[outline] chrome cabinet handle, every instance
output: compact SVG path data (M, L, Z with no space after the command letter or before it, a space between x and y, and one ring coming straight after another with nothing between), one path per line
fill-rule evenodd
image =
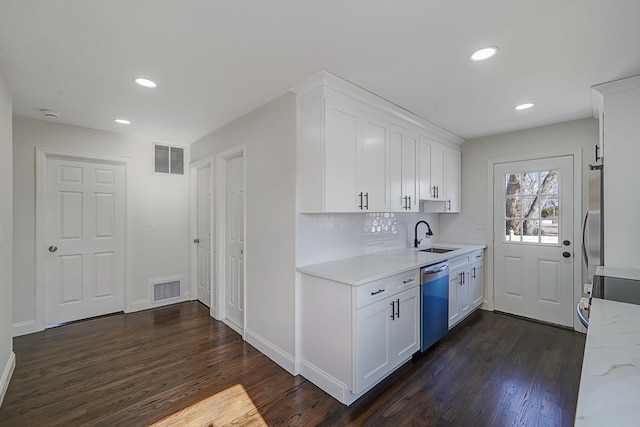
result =
M399 318L400 318L400 302L399 298L395 301L397 301L397 306L396 310L397 308L396 317Z
M415 281L415 279L413 278L409 279L405 280L404 279L403 284L407 284Z
M411 196L408 196L408 210L411 210Z
M368 193L369 192L365 193L365 209L369 210L369 198Z
M451 211L451 199L449 199L448 202L448 211Z
M390 303L392 307L392 312L391 316L390 316L392 320L395 320L395 301L393 301Z
M385 289L378 289L380 290L371 292L372 297L374 295L375 295L385 292Z
M54 253L52 252L56 252L58 248L56 246L52 245L48 247L49 252Z
M358 204L359 209L363 210L363 194L361 191L359 194L360 202L359 206Z

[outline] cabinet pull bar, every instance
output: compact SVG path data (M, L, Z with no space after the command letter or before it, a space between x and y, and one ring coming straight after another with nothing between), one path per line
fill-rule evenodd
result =
M595 162L596 162L600 161L601 157L600 155L599 157L599 150L600 148L598 144L596 144L595 147Z
M360 203L358 207L362 210L363 208L363 193L361 192L359 193Z
M407 284L415 281L415 279L413 278L409 279L405 280L404 279L403 284Z
M408 196L408 210L411 210L411 196Z
M448 211L451 211L451 199L449 199L448 202Z
M369 198L368 193L369 192L365 193L365 209L369 210Z
M380 290L371 292L372 297L374 295L375 295L385 292L385 289L378 289Z
M395 301L397 301L396 311L397 309L396 316L398 318L400 318L400 300L399 298Z
M393 301L390 303L392 306L392 312L391 316L390 316L392 320L395 320L395 301Z

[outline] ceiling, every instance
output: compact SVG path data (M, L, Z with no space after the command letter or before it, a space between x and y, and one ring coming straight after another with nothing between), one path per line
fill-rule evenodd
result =
M640 73L640 0L411 0L119 0L99 1L77 0L0 0L0 63L14 91L14 115L177 143L189 144L276 97L319 70L325 70L366 89L466 139L592 116L590 86ZM475 49L493 45L500 47L497 56L485 62L470 62L469 57ZM135 86L133 77L149 77L160 85L153 90ZM537 104L531 109L517 112L512 107L527 100ZM43 118L42 107L58 112L58 120ZM129 118L131 126L113 123L115 117Z

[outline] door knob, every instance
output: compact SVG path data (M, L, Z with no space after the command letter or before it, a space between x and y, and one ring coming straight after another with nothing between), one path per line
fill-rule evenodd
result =
M563 252L562 256L566 258L568 258L572 255L570 253L565 251L566 252Z
M56 252L58 248L56 246L52 245L48 247L48 250L53 253L54 252Z

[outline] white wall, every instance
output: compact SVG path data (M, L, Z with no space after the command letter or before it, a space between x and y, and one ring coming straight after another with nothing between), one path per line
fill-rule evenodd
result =
M152 141L139 138L34 120L17 118L14 121L14 259L14 335L37 331L40 325L36 325L35 258L35 147L41 147L61 151L88 154L98 154L129 157L127 206L130 214L130 221L127 226L130 234L132 245L126 259L129 277L125 303L127 311L135 311L151 307L149 286L149 279L173 276L184 276L183 291L188 289L188 176L153 174L152 169ZM188 159L188 146L184 157Z
M12 305L13 283L12 250L13 183L12 166L12 98L11 89L4 76L4 71L0 67L0 217L0 406L3 400L15 363L12 342Z
M609 267L633 268L640 269L640 256L638 256L638 242L640 238L640 192L637 187L640 182L640 87L608 94L604 97L605 128L604 149L604 255L604 264Z
M245 328L247 341L289 371L294 372L295 337L294 333L295 287L295 171L296 135L296 110L295 95L285 94L197 141L191 145L191 160L195 161L237 146L246 145L246 213L245 252L246 274L245 280L246 300L246 321Z
M596 119L589 118L476 139L465 142L462 147L462 213L441 215L440 224L442 239L453 242L487 244L486 279L485 294L490 302L488 307L493 308L493 274L492 213L493 196L489 191L489 179L492 171L487 169L490 160L513 158L572 152L582 149L582 178L583 213L586 200L588 164L593 162L593 150L598 141L598 123ZM580 254L580 242L575 242L575 253ZM486 229L478 229L478 222L486 224ZM573 225L578 228L582 225L578 222ZM575 259L582 263L580 258Z

